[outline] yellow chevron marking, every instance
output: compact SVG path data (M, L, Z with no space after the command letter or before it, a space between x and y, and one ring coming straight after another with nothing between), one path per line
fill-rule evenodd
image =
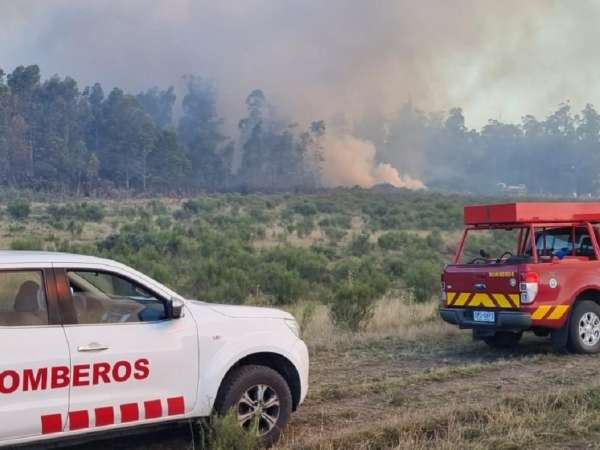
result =
M534 320L538 320L542 319L551 308L551 305L540 305L535 311L532 315L531 318Z
M520 295L518 294L509 294L509 296L511 300L517 308L520 306Z
M514 307L512 305L503 294L492 294L492 295L494 299L498 304L501 308L510 308Z
M447 301L447 305L452 305L452 301L453 301L456 295L456 293L454 292L448 292L446 293Z
M557 305L552 312L548 317L549 320L556 320L560 319L569 308L569 305Z
M492 308L496 306L495 305L491 298L486 294L484 293L475 293L469 304L469 306L474 307L481 305Z
M460 293L454 304L454 306L463 306L466 302L468 299L470 295L470 293Z

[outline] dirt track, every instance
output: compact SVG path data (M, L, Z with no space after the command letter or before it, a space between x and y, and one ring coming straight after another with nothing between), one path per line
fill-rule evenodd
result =
M509 353L492 352L481 343L473 343L465 333L441 346L434 346L424 343L416 344L393 338L362 341L351 348L314 351L312 357L311 391L306 402L295 416L281 447L288 448L330 448L332 439L337 441L347 439L359 448L370 448L367 442L361 442L361 433L400 415L423 414L453 405L477 405L493 407L500 397L526 397L539 392L555 393L562 390L580 386L588 386L600 379L600 356L555 355L545 340L533 337L525 339L517 352ZM189 433L174 432L169 434L155 434L73 448L97 450L108 448L147 449L176 449L191 448Z

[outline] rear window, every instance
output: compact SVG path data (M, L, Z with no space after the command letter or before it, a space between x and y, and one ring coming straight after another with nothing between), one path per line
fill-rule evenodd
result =
M529 258L524 254L520 254L518 247L520 233L523 228L511 228L513 229L473 230L469 231L460 260L460 264L480 264L497 261L502 262L514 257Z
M48 325L47 303L43 286L43 276L41 271L18 271L14 272L0 272L0 326L25 326Z

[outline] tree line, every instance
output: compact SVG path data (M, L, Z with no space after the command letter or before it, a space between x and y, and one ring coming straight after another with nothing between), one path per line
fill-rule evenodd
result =
M583 196L600 196L600 113L589 103L577 114L569 103L564 103L542 120L530 115L525 115L520 123L507 123L497 120L491 120L479 130L469 129L466 125L464 113L460 108L451 109L448 113L434 114L423 112L408 103L392 117L387 119L385 133L373 133L373 127L366 129L365 134L372 138L385 158L422 179L428 187L446 191L484 194L507 193L518 193L522 195Z
M224 123L217 110L217 92L211 83L194 76L184 77L185 90L181 103L182 112L177 121L173 116L177 98L173 86L165 90L154 88L132 95L116 87L107 94L99 83L80 89L74 78L54 76L42 82L38 65L18 66L13 72L6 74L0 69L0 185L12 187L84 195L101 195L117 190L141 192L184 193L207 191L260 191L311 190L320 186L321 141L325 132L325 122L316 121L305 131L278 118L261 90L252 91L246 100L247 116L239 122L239 140L224 134Z

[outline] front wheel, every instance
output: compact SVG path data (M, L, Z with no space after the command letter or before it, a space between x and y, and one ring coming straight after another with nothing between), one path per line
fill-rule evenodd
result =
M489 346L496 349L511 349L517 346L522 336L522 333L501 331L498 331L492 335L484 338L485 343Z
M577 302L569 322L569 346L571 350L577 353L589 354L600 352L600 307L596 302L586 300Z
M270 367L255 365L246 365L235 368L224 380L215 403L215 409L218 415L225 415L232 411L236 416L241 427L247 431L255 433L265 445L270 445L277 441L290 418L292 410L292 396L288 385L281 375Z

